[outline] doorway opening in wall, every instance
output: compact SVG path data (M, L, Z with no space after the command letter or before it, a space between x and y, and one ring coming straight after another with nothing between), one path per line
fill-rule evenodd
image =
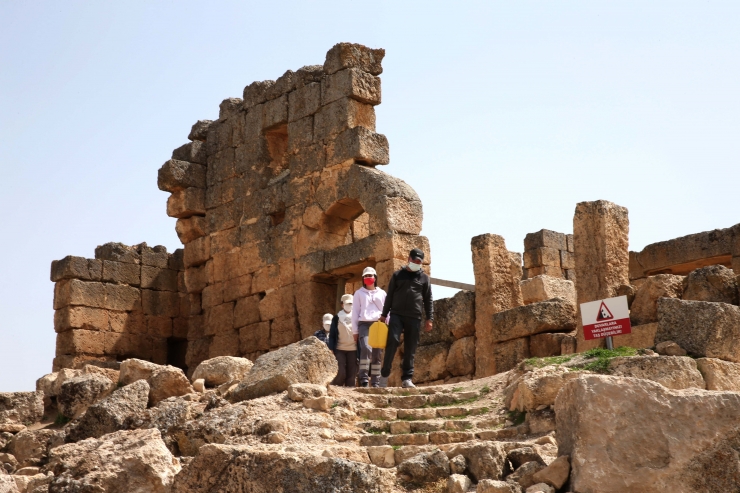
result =
M186 339L171 337L167 339L167 359L166 363L169 365L174 366L183 370L183 372L187 373L188 368L186 364L186 358L188 342Z

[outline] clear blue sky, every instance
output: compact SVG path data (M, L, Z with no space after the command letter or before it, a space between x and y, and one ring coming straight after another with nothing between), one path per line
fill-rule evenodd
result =
M470 237L488 232L504 235L510 250L522 251L524 234L544 228L570 233L576 202L606 198L629 208L632 250L656 241L740 223L740 2L545 2L274 2L215 1L141 2L0 2L0 154L2 227L0 237L0 391L31 390L37 378L50 371L54 348L50 262L70 254L92 258L95 246L110 241L179 247L173 220L164 214L167 194L156 189L156 172L174 148L186 142L190 126L199 119L215 119L222 99L241 96L243 87L254 80L275 79L288 69L323 63L326 51L339 40L385 48L382 105L377 108L378 131L389 136L392 163L384 169L413 185L425 204L424 234L431 238L434 276L472 283ZM437 297L451 292L437 289Z

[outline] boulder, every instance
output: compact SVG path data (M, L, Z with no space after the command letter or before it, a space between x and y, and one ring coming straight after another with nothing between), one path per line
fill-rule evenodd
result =
M638 288L633 302L630 308L630 317L632 325L639 325L653 323L658 321L657 304L658 299L663 297L680 298L682 294L684 277L670 274L659 274L657 275L648 277Z
M476 489L476 493L521 493L521 487L516 483L486 479L479 482Z
M57 404L60 412L65 416L72 419L79 417L88 407L106 396L116 388L116 384L105 376L98 374L82 374L79 376L65 380L61 386L57 398Z
M172 455L163 442L159 431L155 429L144 430L120 431L106 435L99 439L91 438L72 444L63 445L52 450L48 467L55 475L49 489L54 492L93 491L104 491L108 493L128 493L136 491L156 493L165 493L170 491L175 476L180 470L179 461Z
M714 358L701 358L696 360L697 368L704 378L707 390L714 390L740 392L740 364L729 362Z
M636 356L634 357L617 357L609 360L609 372L616 376L640 378L654 381L670 389L676 390L690 388L705 389L705 383L694 359L683 356L665 356L661 357L649 356Z
M568 479L570 472L570 461L567 455L560 456L543 469L534 474L533 480L539 483L544 483L549 485L556 490L560 490Z
M127 385L139 380L148 380L152 374L163 366L147 361L134 358L130 358L123 361L120 366L119 382L123 385Z
M384 445L382 446L374 446L366 447L371 463L379 467L386 468L391 468L395 466L395 452L392 446L388 445Z
M17 487L13 476L7 475L0 473L0 493L20 493Z
M453 474L448 477L447 482L447 493L467 493L472 484L471 480L467 476L460 474Z
M121 363L120 372L120 384L127 385L138 380L146 380L150 387L149 400L149 405L155 405L162 400L175 396L185 395L194 392L192 386L182 370L173 366L167 365L159 365L142 360L133 358L125 360Z
M549 406L553 404L562 386L570 379L577 378L578 373L570 372L567 368L560 366L547 366L542 368L538 368L522 376L511 385L507 395L511 396L506 405L511 410L532 411L541 406Z
M526 489L526 493L556 493L555 489L549 485L545 483L538 483L531 486Z
M210 444L203 447L190 464L176 478L171 493L198 493L247 491L251 493L295 492L308 493L383 493L397 491L394 486L395 475L391 470L379 468L369 464L354 462L345 459L286 452L275 450L269 451L257 450L251 446L235 446Z
M507 458L515 470L528 462L537 462L544 465L544 461L538 453L531 447L520 447L512 450L507 453Z
M545 275L538 275L528 279L524 280L520 283L524 305L527 305L532 303L546 301L555 298L562 298L570 301L575 305L576 297L575 285L572 281Z
M167 365L152 374L147 381L150 385L149 400L149 404L153 406L158 404L161 401L170 397L186 395L195 392L182 369Z
M331 408L334 403L334 398L327 396L323 396L321 397L315 397L317 398L308 397L303 399L303 404L306 408L323 411L327 411Z
M740 363L740 307L723 303L679 300L668 298L661 298L658 302L659 321L655 341L659 343L665 341L673 341L694 356L701 356L721 359L733 362Z
M303 340L278 349L260 356L241 383L235 388L229 392L229 397L232 402L236 402L263 396L276 392L283 392L293 383L312 383L326 386L334 379L338 370L337 362L332 351L328 349L327 345L315 337L311 336Z
M179 455L179 448L172 432L188 422L199 418L202 414L207 404L195 401L191 401L176 397L172 397L160 402L157 406L145 410L126 420L126 424L130 428L155 428L159 430L165 443L170 450Z
M307 398L316 398L324 396L327 394L327 388L321 385L306 383L297 383L289 386L287 390L289 399L297 402L302 401Z
M472 441L454 445L445 451L449 458L461 455L466 459L468 466L468 470L472 478L476 481L480 481L483 479L495 479L499 480L502 478L506 462L506 450L503 444L499 442L485 441Z
M456 474L464 474L467 468L467 462L464 456L460 455L450 458L450 467L451 473Z
M200 416L170 430L170 434L177 444L182 456L195 456L200 448L208 444L224 444L227 438L242 431L241 423L246 420L248 410L242 405L228 405L206 411ZM252 425L243 431L246 435L252 433Z
M44 411L43 392L35 391L37 392L0 392L0 423L7 423L30 424L40 421L43 416Z
M415 358L415 369L413 381L418 382L430 382L442 379L447 375L446 364L448 356L449 344L445 343L439 343L427 346L418 346Z
M493 315L493 326L494 342L501 342L545 332L567 332L576 329L575 306L572 301L561 298L556 298L542 302L538 302L514 308L497 313Z
M557 419L558 455L570 455L572 467L570 485L572 491L610 493L632 492L651 493L670 491L675 493L737 491L740 487L740 462L735 451L740 447L740 434L737 429L737 422L740 417L740 394L731 392L710 392L698 389L672 390L648 380L589 374L570 381L561 390L555 405Z
M101 401L89 407L83 416L71 425L68 437L70 441L77 441L89 438L99 438L103 435L128 428L129 422L146 409L150 391L149 384L144 380L138 380L133 383L120 388Z
M528 488L536 483L533 478L536 473L545 468L545 464L535 461L530 461L522 465L506 478L508 482L516 482L524 489Z
M48 486L52 481L54 476L50 473L46 474L41 473L37 473L32 475L18 476L19 475L14 476L16 484L20 493L44 493L48 492ZM3 491L1 487L0 491Z
M665 341L657 344L655 348L657 353L660 355L671 356L686 356L687 352L677 344L672 341Z
M453 342L447 355L446 364L446 371L450 374L454 376L472 375L475 371L475 336L471 336L461 338Z
M230 356L220 356L201 362L196 368L191 379L193 382L198 379L204 379L206 387L215 387L230 382L242 380L254 364L248 359Z
M40 430L29 430L21 431L12 438L8 444L7 449L14 456L18 463L16 467L19 468L37 466L45 464L48 457L48 452L50 448L60 445L64 443L65 432L61 430L42 429Z
M555 415L553 410L548 406L540 406L536 409L526 413L525 424L529 428L529 433L534 434L548 433L555 430Z
M445 336L436 342L450 341L449 337L445 334L451 334L454 339L459 339L464 337L473 336L475 333L475 292L461 290L452 297L435 300L434 305L434 323L435 329Z
M398 473L408 476L411 483L420 484L435 482L441 479L448 477L450 473L449 459L446 454L439 449L433 452L427 452L418 454L411 458L397 465Z
M688 300L725 303L738 305L738 296L736 276L733 270L721 265L713 265L694 270L687 276L683 296L683 300Z

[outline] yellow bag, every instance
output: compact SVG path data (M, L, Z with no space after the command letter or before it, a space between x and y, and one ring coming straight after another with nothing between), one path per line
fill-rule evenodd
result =
M369 331L369 335L368 342L369 346L375 349L385 349L387 341L388 333L388 327L384 322L377 321L370 326Z

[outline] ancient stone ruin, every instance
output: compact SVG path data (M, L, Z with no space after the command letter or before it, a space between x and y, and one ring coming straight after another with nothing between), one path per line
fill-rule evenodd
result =
M436 491L451 493L596 493L740 491L738 420L740 416L740 225L653 244L630 253L628 209L606 201L576 203L572 234L543 230L525 236L522 253L509 250L503 237L487 233L471 239L475 287L435 302L435 329L421 335L414 378L418 388L347 388L328 385L337 373L337 360L325 344L313 336L323 313L336 311L341 294L355 291L363 267L375 266L383 286L414 246L425 249L429 273L429 242L421 235L422 205L413 188L375 168L390 161L387 140L375 131L373 106L379 104L382 51L342 42L328 51L324 66L311 66L245 87L243 98L223 101L218 120L196 122L186 143L159 170L158 185L171 194L166 208L185 247L169 254L164 247L110 243L95 248L95 258L67 257L52 264L57 351L52 373L42 376L33 392L0 393L0 493L124 492L385 493ZM584 340L579 304L624 294L629 302L632 334L614 337L615 351L596 350L604 340ZM400 384L398 353L389 385Z
M363 267L375 266L382 287L414 246L430 252L429 240L420 235L423 215L420 198L409 185L377 168L390 162L387 138L376 132L374 106L380 103L383 50L343 43L328 51L325 63L288 71L276 80L255 82L245 87L243 97L223 100L217 121L197 121L189 135L190 142L174 150L171 158L159 169L158 188L170 193L166 214L177 218L176 231L185 248L169 253L161 246L106 244L95 249L95 259L67 257L52 264L57 352L53 369L74 368L88 362L111 365L131 357L176 366L190 372L202 361L219 356L243 356L253 360L270 351L306 338L314 332L323 313L336 311L341 294L355 292ZM454 382L508 371L528 357L567 354L602 345L602 340L584 341L579 327L578 304L623 293L636 300L633 335L618 337L618 345L652 347L657 329L656 292L683 294L680 277L698 268L715 265L740 269L740 229L734 227L649 245L641 252L628 252L628 214L626 208L604 201L577 204L572 234L543 230L525 236L523 254L509 251L503 238L489 233L471 239L476 291L437 301L435 332L421 336L416 379L419 383ZM390 383L399 383L396 368ZM430 254L424 268L430 273Z

